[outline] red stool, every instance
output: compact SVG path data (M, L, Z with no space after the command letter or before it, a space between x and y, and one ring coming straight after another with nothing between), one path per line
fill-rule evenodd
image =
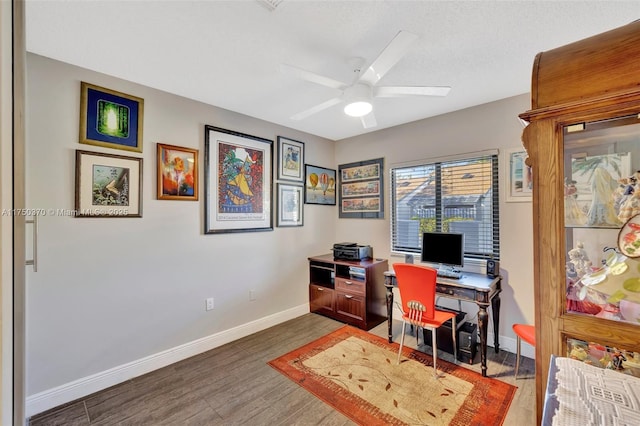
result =
M527 343L535 347L535 328L533 325L519 324L513 324L513 330L517 337L517 352L516 356L515 377L517 380L517 376L520 362L521 340L523 340Z

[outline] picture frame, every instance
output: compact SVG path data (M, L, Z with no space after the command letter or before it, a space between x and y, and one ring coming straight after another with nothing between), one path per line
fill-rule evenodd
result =
M273 144L271 140L205 124L205 234L268 231L273 230L272 200L273 196L272 186L273 174L272 166Z
M81 95L79 137L79 143L137 152L142 152L144 100L138 97L102 87L85 82L81 82Z
M157 143L157 200L164 200L197 201L199 193L198 180L199 176L198 163L198 150L167 144Z
M527 152L522 148L505 149L505 167L504 172L506 177L505 202L532 202L533 178L533 172L531 167L527 166L525 162L528 156Z
M304 189L302 186L279 183L277 185L278 202L277 207L277 227L288 227L303 226L303 197Z
M142 158L76 150L75 187L75 217L142 217L142 170L143 162Z
M336 170L308 164L305 164L304 204L336 205Z
M367 160L339 165L338 169L339 173L339 218L348 218L379 219L384 218L384 180L383 176L384 166L384 159L382 158Z
M278 152L278 172L277 176L278 180L284 180L302 183L304 182L304 150L305 152L304 142L297 141L292 139L281 136L277 136Z

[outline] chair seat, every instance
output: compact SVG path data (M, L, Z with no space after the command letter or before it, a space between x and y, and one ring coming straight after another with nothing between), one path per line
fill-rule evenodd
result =
M535 346L535 328L533 325L521 324L514 324L513 329L514 333L530 345Z
M403 319L407 322L414 325L421 327L426 328L426 327L435 328L439 327L447 321L455 317L457 315L451 312L441 311L436 310L434 313L434 318L420 321L416 321L409 316L403 313Z

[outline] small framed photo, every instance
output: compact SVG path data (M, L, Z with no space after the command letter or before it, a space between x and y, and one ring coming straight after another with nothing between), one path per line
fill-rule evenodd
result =
M307 164L305 164L305 204L313 204L336 205L336 170Z
M198 150L176 146L158 143L157 146L157 199L162 200L173 200L194 201L198 201Z
M80 143L137 152L142 152L143 107L144 99L84 82L81 82L80 130L79 139Z
M277 176L278 180L285 180L294 181L302 183L304 180L304 172L303 168L304 162L304 143L280 136L278 136L278 172Z
M504 171L507 177L506 202L530 202L532 199L532 193L533 183L532 168L526 165L525 161L529 155L523 148L506 150L505 167Z
M277 209L277 226L280 227L303 226L303 187L301 186L277 183L278 202Z
M142 217L142 158L129 157L117 155L76 150L75 191L75 217Z

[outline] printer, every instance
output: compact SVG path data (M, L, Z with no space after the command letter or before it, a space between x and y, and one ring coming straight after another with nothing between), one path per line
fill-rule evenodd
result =
M341 243L337 243L333 245L333 252L334 260L352 260L357 261L372 258L372 248L369 246L358 245L357 243L347 242L343 242Z

